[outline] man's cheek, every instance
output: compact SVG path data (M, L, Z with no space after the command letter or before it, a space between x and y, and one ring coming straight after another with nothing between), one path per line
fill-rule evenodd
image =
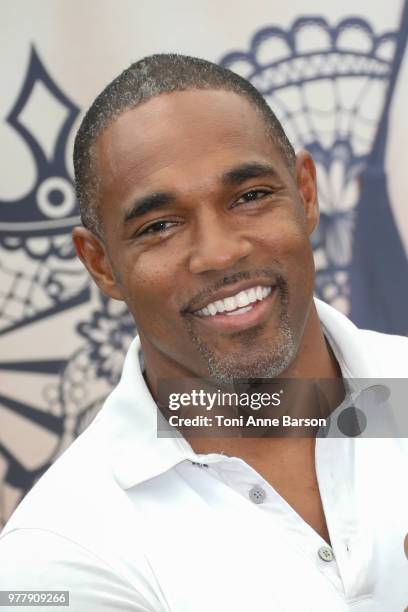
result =
M156 295L152 295L146 296L146 293L142 299L141 295L139 298L135 297L134 305L138 305L132 307L132 313L138 327L142 330L153 333L155 336L165 338L178 337L182 328L182 318L180 313L170 306L168 301L164 298Z

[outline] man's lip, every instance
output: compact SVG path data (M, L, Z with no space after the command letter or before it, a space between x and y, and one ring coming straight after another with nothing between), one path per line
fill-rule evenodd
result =
M277 289L275 285L271 293L265 298L252 304L252 308L248 311L242 314L236 315L229 315L225 313L218 313L215 315L202 316L192 314L198 323L209 329L220 332L227 333L241 332L250 328L255 327L266 322L270 317L272 312L275 307L275 297L277 293Z
M196 314L196 312L216 301L231 297L244 290L259 286L266 287L270 287L274 288L276 283L270 279L266 281L259 279L255 279L227 286L220 290L212 294L203 301L193 307L188 309L186 312L190 314Z

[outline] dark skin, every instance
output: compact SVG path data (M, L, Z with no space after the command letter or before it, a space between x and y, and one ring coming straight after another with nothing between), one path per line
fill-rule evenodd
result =
M298 154L295 169L290 167L280 148L271 141L263 119L244 97L226 91L194 90L160 95L134 109L128 110L113 121L97 140L95 152L100 183L99 208L103 239L82 227L74 228L73 239L78 255L102 291L112 298L125 301L136 322L145 359L146 379L155 398L158 378L209 377L208 360L198 344L206 346L221 367L233 373L242 366L249 371L269 356L286 350L280 326L283 310L290 329L295 353L280 376L288 378L340 378L339 367L324 337L313 301L314 270L310 236L319 221L315 169L311 156L305 151ZM188 441L198 453L221 452L240 457L260 473L327 542L329 537L316 478L313 439L193 438ZM270 299L261 319L240 330L220 330L193 312L214 300L215 292L225 285L232 295L243 288L258 285L275 285L278 278L284 279L287 295L286 307L279 291Z

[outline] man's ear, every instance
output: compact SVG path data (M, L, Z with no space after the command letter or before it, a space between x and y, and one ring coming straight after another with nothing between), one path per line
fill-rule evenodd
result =
M102 292L111 298L123 301L124 299L123 295L114 276L112 268L103 243L95 234L83 227L75 227L72 233L72 237L75 249L78 256Z
M302 202L306 219L308 233L310 236L317 226L319 221L319 211L317 191L316 170L313 159L307 151L303 150L298 153L296 157L296 179L298 189Z

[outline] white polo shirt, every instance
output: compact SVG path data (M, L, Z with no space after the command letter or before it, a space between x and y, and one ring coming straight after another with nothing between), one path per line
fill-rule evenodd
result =
M331 548L252 467L240 459L217 454L197 455L183 438L157 438L157 408L143 378L140 363L140 341L136 338L129 349L120 383L107 400L96 419L44 475L20 504L0 536L0 590L70 590L70 612L112 611L199 612L247 612L252 611L295 612L402 612L408 604L408 566L403 545L408 529L408 447L405 439L395 437L367 439L344 437L316 438L316 472L331 543ZM359 330L348 319L316 299L321 324L339 362L344 377L367 378L408 377L408 339ZM391 421L390 436L399 434Z

